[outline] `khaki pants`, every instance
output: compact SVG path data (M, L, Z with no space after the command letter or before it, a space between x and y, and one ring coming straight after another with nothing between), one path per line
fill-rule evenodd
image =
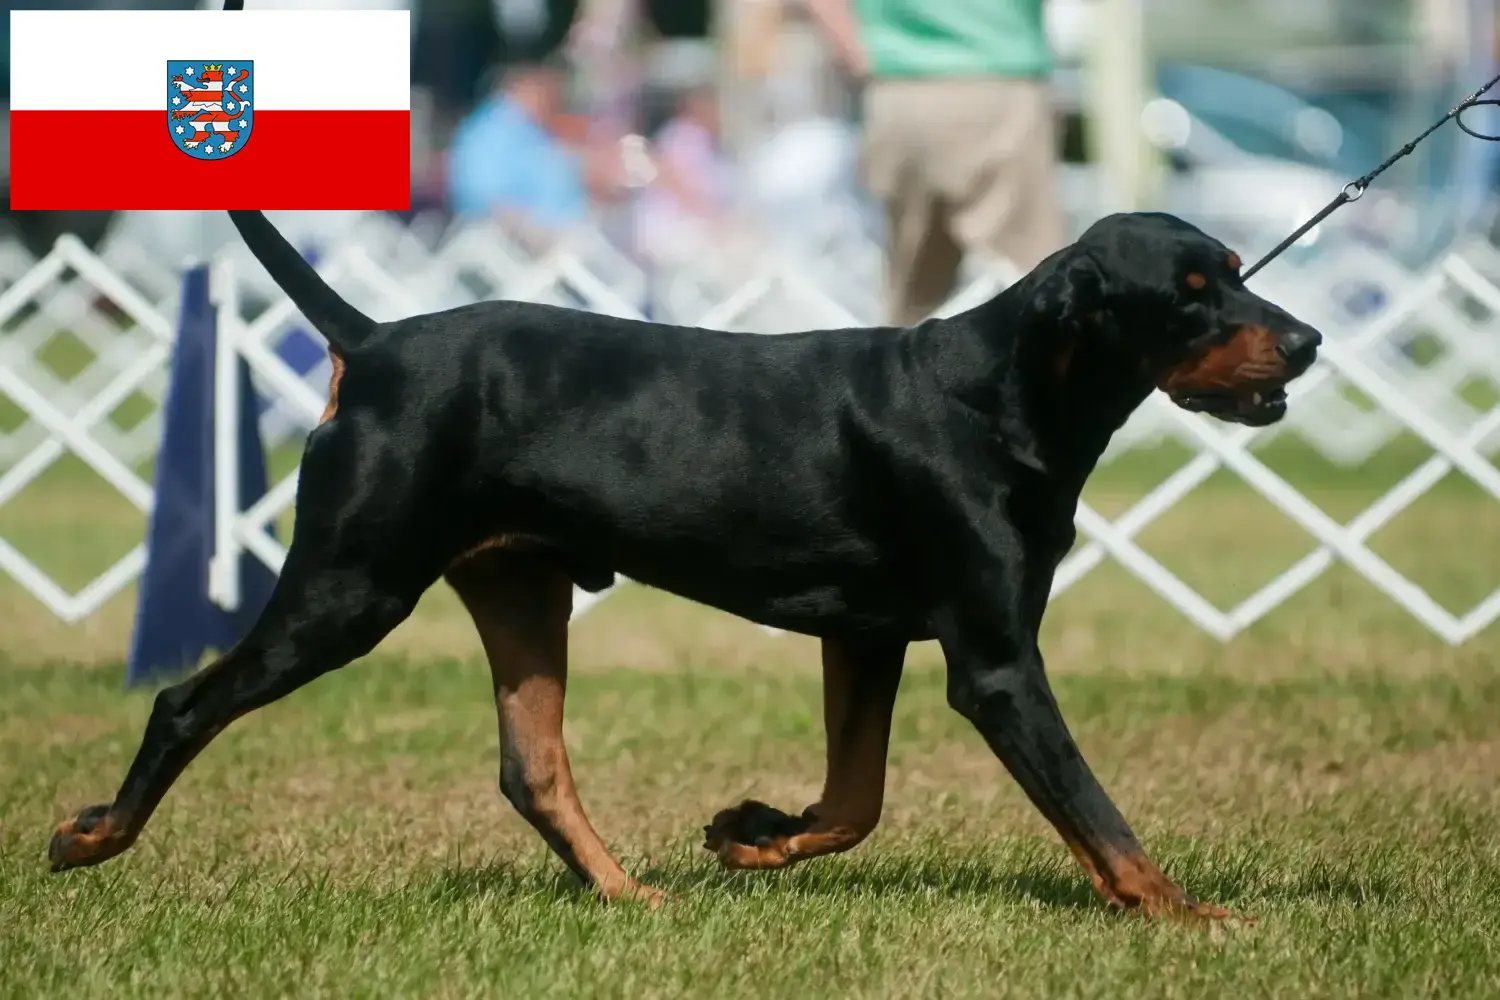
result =
M966 251L1002 258L1027 271L1065 244L1065 228L1055 180L1056 132L1047 81L1026 79L968 78L964 79L892 79L871 81L865 90L863 167L866 185L886 206L888 222L888 278L891 321L906 326L924 319L953 293L960 263Z

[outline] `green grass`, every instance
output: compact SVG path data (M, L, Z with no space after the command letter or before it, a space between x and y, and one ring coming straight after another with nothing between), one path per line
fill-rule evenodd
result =
M1065 850L972 731L945 706L940 658L932 643L912 648L895 721L884 823L859 850L782 873L724 874L698 846L700 828L716 810L751 795L793 810L813 800L822 780L823 742L815 647L643 589L623 589L576 625L567 737L585 807L628 869L674 896L660 912L602 904L584 893L495 792L497 752L488 676L461 610L441 589L375 654L234 725L184 774L133 851L100 868L48 875L42 853L54 822L112 794L138 743L151 695L120 692L130 594L84 625L64 629L12 587L0 597L0 998L106 991L110 996L1079 996L1496 997L1500 983L1500 625L1449 649L1353 573L1339 567L1228 646L1208 638L1110 564L1057 601L1042 642L1062 706L1087 756L1158 862L1198 894L1260 921L1206 932L1119 916L1097 903ZM1218 476L1140 538L1146 549L1218 601L1237 600L1313 547L1306 535L1240 486ZM1373 547L1454 609L1466 608L1500 582L1500 517L1493 502L1454 477L1373 540ZM88 486L87 473L63 464L0 514L0 532L77 585L134 542L140 517ZM1359 470L1334 470L1292 444L1267 449L1266 460L1341 520L1350 517L1426 456L1408 440ZM1182 460L1167 448L1100 472L1088 498L1114 516Z
M41 844L59 806L97 799L133 751L147 699L120 697L110 673L74 667L3 671L0 694L12 710L1 732L0 958L12 996L107 988L112 994L629 996L966 995L1195 996L1239 990L1290 996L1495 995L1500 988L1500 858L1495 837L1500 743L1500 678L1486 675L1244 682L1223 678L1062 677L1058 695L1085 748L1168 872L1208 897L1260 918L1258 926L1216 934L1148 924L1107 912L974 735L944 707L940 673L920 666L906 678L895 733L887 823L853 854L770 876L722 874L696 846L696 829L716 808L752 791L793 806L815 792L821 751L816 680L798 674L599 671L574 684L569 737L586 805L631 869L676 895L660 913L600 905L582 893L494 794L495 750L484 672L476 663L376 661L326 679L230 731L185 775L136 851L103 868L51 877L41 866Z

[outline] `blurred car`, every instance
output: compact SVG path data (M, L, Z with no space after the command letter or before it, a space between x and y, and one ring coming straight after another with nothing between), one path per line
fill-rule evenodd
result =
M1336 115L1313 101L1273 83L1217 67L1197 65L1165 65L1156 72L1156 85L1161 97L1177 103L1246 153L1314 166L1347 176L1361 175L1384 156L1385 116L1375 109L1344 101Z
M1256 245L1289 233L1335 196L1344 185L1379 162L1383 120L1378 114L1338 116L1274 84L1214 67L1169 65L1157 69L1154 96L1142 111L1140 126L1148 142L1162 153L1167 168L1156 199L1162 208L1213 229L1222 238ZM1054 77L1063 129L1064 186L1070 206L1083 206L1091 218L1106 209L1097 203L1094 169L1087 161L1080 69L1064 66ZM1415 224L1415 214L1395 192L1371 189L1363 212L1335 215L1325 225L1332 231L1349 231L1379 243L1401 242Z

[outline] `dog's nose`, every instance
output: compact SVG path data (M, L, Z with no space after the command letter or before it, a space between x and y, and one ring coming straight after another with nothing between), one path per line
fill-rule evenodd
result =
M1322 335L1316 330L1310 327L1296 327L1282 334L1277 340L1277 351L1289 368L1299 371L1311 365L1315 359L1317 349L1322 342Z

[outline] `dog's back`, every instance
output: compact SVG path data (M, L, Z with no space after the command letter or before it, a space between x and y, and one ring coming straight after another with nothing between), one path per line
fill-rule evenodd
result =
M918 332L892 329L840 330L772 336L728 333L603 317L555 307L493 301L380 325L346 356L335 419L384 426L431 469L431 492L452 497L452 509L477 512L487 522L472 543L556 550L585 587L617 572L752 618L790 626L860 602L840 591L839 580L867 580L901 526L890 513L902 484L894 471L896 441L911 442L902 427L933 418L934 400L918 369L902 362ZM408 427L381 417L392 411L411 415ZM851 451L875 460L852 462Z

